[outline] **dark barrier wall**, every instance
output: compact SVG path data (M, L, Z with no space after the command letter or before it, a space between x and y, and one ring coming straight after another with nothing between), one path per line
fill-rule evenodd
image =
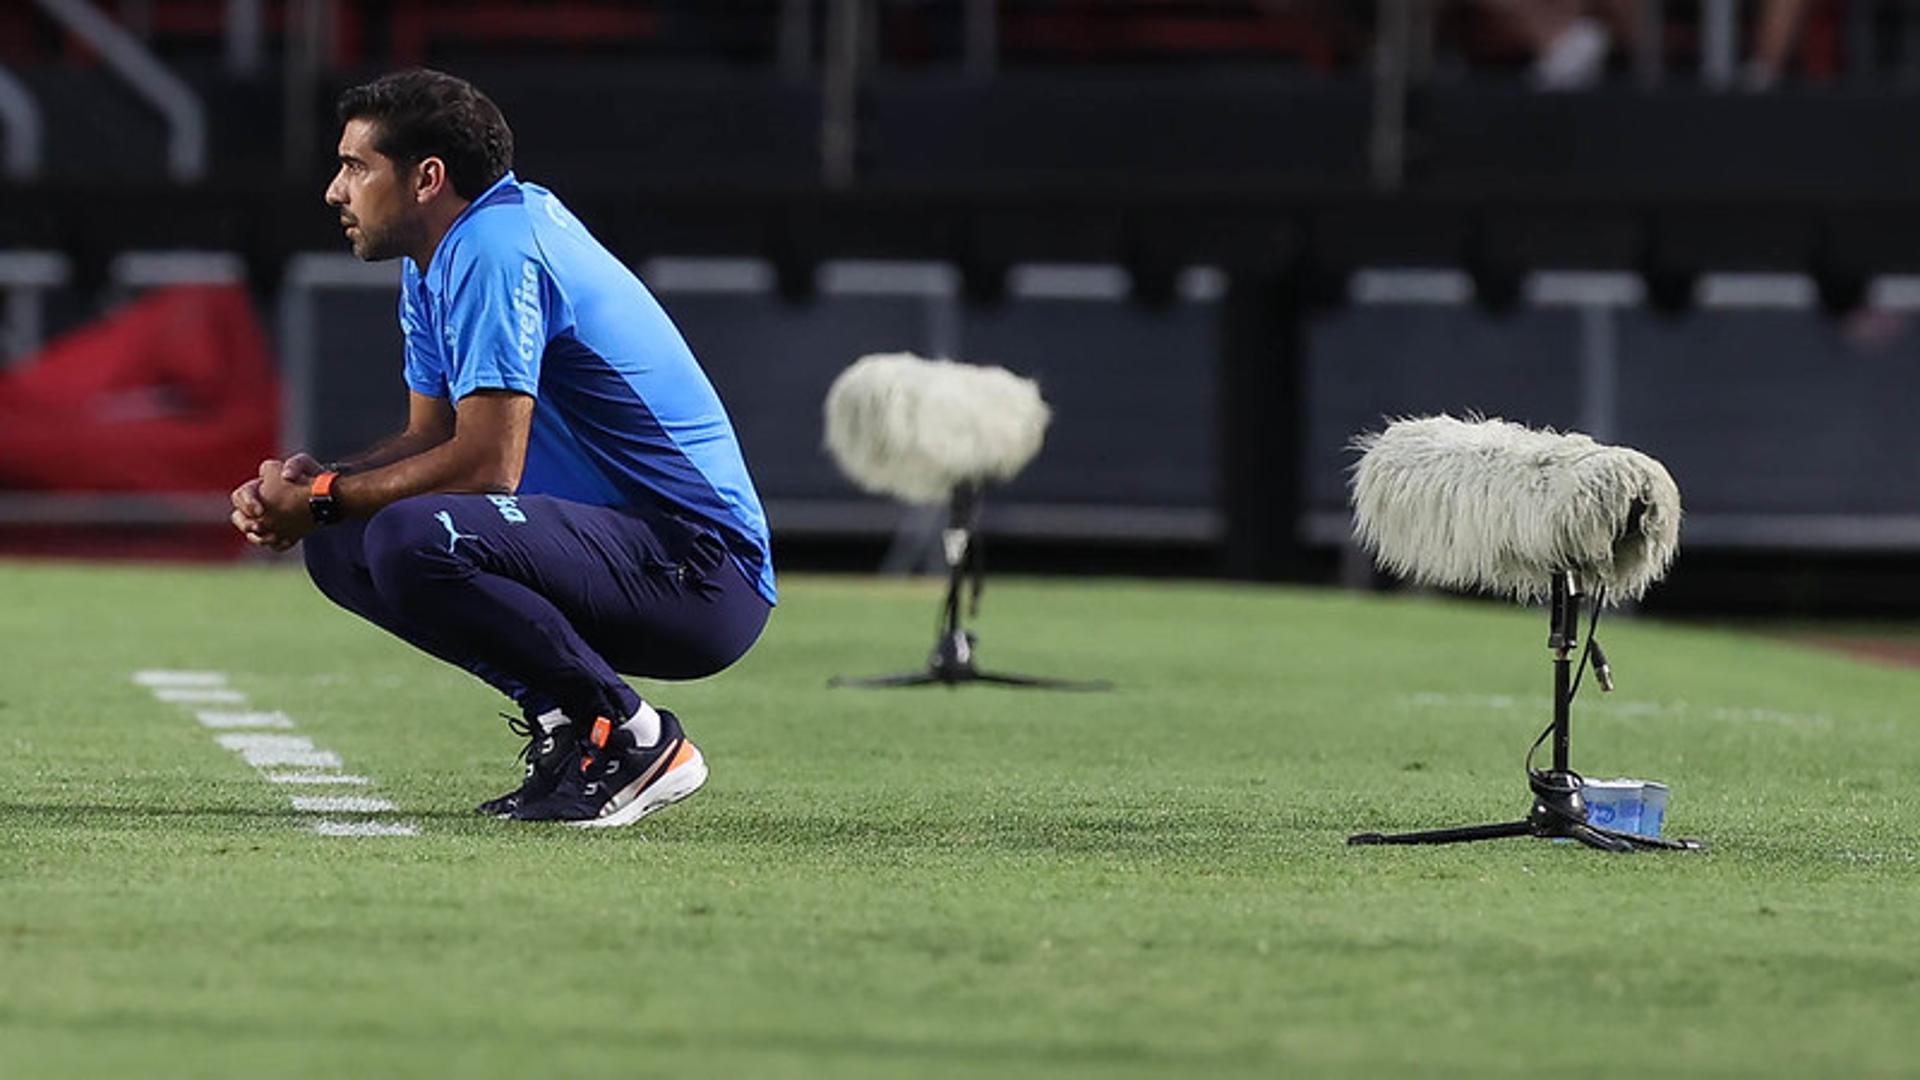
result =
M1338 513L1345 504L1342 443L1355 431L1378 427L1383 417L1436 411L1479 412L1562 429L1590 430L1661 457L1680 482L1688 510L1705 526L1727 516L1910 515L1920 509L1913 488L1920 436L1907 407L1920 389L1920 327L1911 313L1878 313L1839 322L1808 311L1703 312L1675 319L1635 310L1611 312L1610 404L1592 402L1583 368L1589 313L1534 310L1499 319L1456 309L1376 307L1350 310L1315 320L1310 348L1307 473L1311 508ZM1721 530L1718 541L1735 544L1742 538Z

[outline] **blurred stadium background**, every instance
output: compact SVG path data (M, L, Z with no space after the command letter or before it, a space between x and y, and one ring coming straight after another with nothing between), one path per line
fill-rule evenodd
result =
M1910 131L1920 74L1920 5L1897 0L1500 3L1493 0L657 0L4 0L0 19L0 549L241 558L223 526L223 492L274 447L343 453L401 420L393 265L365 266L349 257L319 196L331 168L336 92L393 67L426 63L469 77L500 103L518 135L517 172L554 188L662 296L732 409L789 568L922 564L938 522L859 496L820 452L819 402L831 377L859 353L902 349L1002 364L1039 378L1058 415L1047 448L990 513L999 566L1371 584L1373 575L1345 545L1344 441L1388 416L1447 409L1583 430L1660 456L1681 482L1690 514L1680 568L1649 604L1673 610L1908 613L1920 607L1920 516L1912 492L1920 254L1920 143Z
M1802 645L1807 640L1911 663L1919 643L1920 531L1914 488L1920 279L1920 0L0 0L0 972L0 1075L11 1076L1201 1076L1649 1076L1909 1076L1920 1053L1920 842L1914 672ZM827 676L899 670L919 657L941 583L791 572L767 638L726 677L660 688L717 766L708 795L637 830L522 829L466 810L519 768L487 687L332 609L293 566L249 550L226 524L226 492L278 448L344 453L402 420L394 266L355 262L323 202L340 89L409 63L468 76L502 105L518 137L518 174L553 187L656 290L723 392L770 512L783 571L925 567L941 522L858 494L820 449L827 384L860 353L906 349L999 364L1038 378L1057 415L1042 455L987 508L993 568L1048 572L995 586L982 622L983 666L1118 682L1110 695L828 690ZM1623 692L1581 698L1577 766L1671 784L1669 832L1708 840L1704 855L1615 858L1556 843L1349 849L1349 833L1501 819L1525 808L1515 765L1549 708L1536 610L1246 581L1384 586L1347 544L1343 446L1387 417L1439 409L1584 430L1664 459L1690 510L1677 571L1645 603L1655 614L1792 616L1734 629L1651 617L1607 622ZM284 783L253 766L283 754L332 763ZM203 568L18 559L45 555L204 560Z

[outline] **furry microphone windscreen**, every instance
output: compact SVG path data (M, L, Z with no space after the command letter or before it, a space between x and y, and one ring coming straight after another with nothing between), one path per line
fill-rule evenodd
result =
M1676 553L1681 515L1679 489L1659 461L1631 449L1600 444L1585 435L1536 430L1499 419L1461 419L1440 415L1395 421L1382 432L1357 437L1351 445L1363 453L1351 476L1356 537L1386 571L1420 584L1460 590L1482 590L1530 602L1546 597L1552 573L1577 571L1585 583L1604 585L1610 602L1637 598L1667 573Z
M826 447L845 475L864 491L922 504L944 502L961 483L1011 479L1038 453L1051 415L1035 382L1001 368L922 358L909 353L872 354L858 359L835 379L825 400Z

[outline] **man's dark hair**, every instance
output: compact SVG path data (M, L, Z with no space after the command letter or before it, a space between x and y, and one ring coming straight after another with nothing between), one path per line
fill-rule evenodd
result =
M374 148L405 169L433 155L444 160L451 185L460 198L471 200L501 178L512 165L514 137L496 105L468 81L438 71L415 69L390 74L343 92L337 106L340 123L363 118L375 124Z

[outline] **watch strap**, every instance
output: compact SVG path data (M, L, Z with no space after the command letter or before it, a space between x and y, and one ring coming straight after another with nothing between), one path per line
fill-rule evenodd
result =
M343 510L334 491L334 485L339 476L338 471L328 470L315 477L310 485L309 509L315 522L321 525L334 524L343 518Z

